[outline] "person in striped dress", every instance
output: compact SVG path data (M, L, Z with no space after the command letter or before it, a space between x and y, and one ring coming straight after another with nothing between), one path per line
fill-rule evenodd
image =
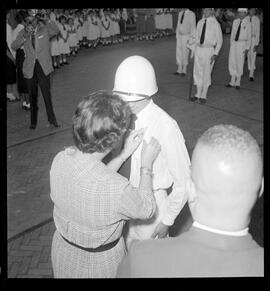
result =
M59 68L59 60L60 52L58 40L59 36L57 35L51 39L51 52L53 63L53 65L54 69ZM58 25L57 23L55 10L51 10L49 16L50 20L54 22Z
M92 10L91 10L88 17L89 26L88 27L88 33L89 47L93 47L95 48L97 44L98 36L98 29L97 25L98 25L95 14L96 13Z
M83 22L81 16L81 14L79 10L78 11L77 9L76 14L74 21L74 24L76 28L76 32L78 43L78 50L82 45L82 37L83 39L82 32L82 28Z
M119 9L115 9L114 14L114 24L115 40L116 42L114 43L118 43L122 42L122 40L120 34L120 27L119 25L121 16L120 11Z
M115 39L116 41L115 34L115 26L114 28L115 19L114 10L112 10L114 9L108 10L107 15L108 15L109 25L109 35L110 35L109 39L109 43L111 44L115 44L116 43Z
M82 42L84 47L87 47L88 44L87 39L88 22L87 19L87 10L85 9L83 9L82 14L82 20L83 24L82 25L82 35L83 39Z
M60 23L59 24L60 33L59 42L61 56L60 57L61 59L60 64L68 64L67 59L67 57L70 53L70 49L68 41L68 32L66 24L66 17L63 15L61 15L59 19Z
M100 17L101 23L101 36L102 40L101 41L102 45L108 45L110 43L109 40L110 36L109 31L110 23L108 15L108 12L106 11L101 10L100 14L101 18Z
M71 16L68 20L67 26L68 36L68 43L70 48L70 52L74 57L76 54L76 48L77 44L76 31L74 24L73 18Z

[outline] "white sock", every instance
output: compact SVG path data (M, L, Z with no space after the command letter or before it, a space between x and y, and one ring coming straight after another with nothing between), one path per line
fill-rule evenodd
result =
M236 76L231 76L231 80L229 84L232 86L235 86L236 78Z
M197 94L196 92L195 97L200 98L201 98L202 90L202 86L197 86Z
M202 99L206 99L207 98L208 86L204 87L203 86L201 97Z
M236 77L235 85L238 86L240 86L241 76L237 76L239 77Z

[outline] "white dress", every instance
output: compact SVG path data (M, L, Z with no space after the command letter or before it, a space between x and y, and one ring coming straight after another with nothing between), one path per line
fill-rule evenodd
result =
M82 40L82 29L81 24L78 17L75 17L74 21L75 29L76 27L76 32L77 40L80 41Z
M101 38L105 38L110 36L109 29L107 29L110 23L108 18L104 17L102 17L101 20Z
M114 28L115 24L114 25L115 21L114 14L112 14L108 17L110 25L109 28L109 34L110 36L114 36L115 34Z
M68 42L70 47L76 47L77 45L77 39L75 26L73 24L72 26L68 25L67 27L69 34L68 38Z
M88 24L87 39L90 40L95 40L98 38L97 23L95 26L96 20L94 17L95 16L88 16Z
M51 40L51 56L56 56L60 55L59 45L58 40L58 36L54 36ZM50 15L50 20L53 21L59 28L58 21L56 20L56 16L52 11Z
M87 37L88 23L87 19L85 19L83 20L82 31L82 35L83 37Z
M161 10L162 9L156 8L156 14L154 18L155 20L155 25L156 29L161 29L160 26L160 14L159 14Z
M63 24L59 23L59 27L61 34L60 38L59 39L59 45L60 53L63 54L68 54L70 53L70 49L68 41L65 41L63 40L67 38L67 29L66 25L61 25Z
M118 13L115 14L114 29L114 33L117 34L115 35L120 34L120 26L119 28L120 14Z
M101 36L102 26L101 20L99 16L95 16L95 17L97 24L97 30L98 38L102 37Z

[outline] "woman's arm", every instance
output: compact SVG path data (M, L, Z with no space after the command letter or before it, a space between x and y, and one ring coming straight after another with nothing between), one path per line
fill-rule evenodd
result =
M152 138L147 146L145 141L143 142L141 164L140 183L138 189L134 188L129 183L125 188L120 199L118 207L118 212L123 219L144 219L152 217L155 212L156 208L156 204L152 189L152 166L161 149L160 145L156 139Z
M139 129L141 130L132 131L126 139L124 148L120 154L109 162L107 165L111 170L117 172L121 166L137 148L140 144L142 142L144 131L146 129Z

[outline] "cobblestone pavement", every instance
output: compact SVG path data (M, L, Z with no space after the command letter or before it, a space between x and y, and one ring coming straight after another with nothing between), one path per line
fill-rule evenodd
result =
M241 90L228 89L224 86L229 80L227 64L229 39L226 35L222 50L213 72L212 85L209 90L209 96L206 105L189 102L187 98L189 83L188 77L181 78L172 74L176 70L175 57L175 38L171 37L150 42L131 42L109 47L99 47L95 50L89 49L82 49L76 58L70 58L70 64L53 73L52 78L52 88L53 102L57 118L63 127L56 130L46 128L46 114L41 94L39 98L39 122L36 131L29 131L29 113L22 110L19 103L7 103L7 178L8 254L8 278L52 278L50 255L51 238L55 228L54 223L50 221L44 224L52 215L52 203L50 199L49 172L52 160L57 152L72 143L70 128L72 115L80 99L89 92L99 89L111 89L113 85L113 77L118 64L127 56L137 54L147 57L155 67L159 89L154 101L176 119L186 140L187 148L191 154L197 138L202 132L214 124L223 123L231 123L248 130L254 135L263 151L263 93L262 58L257 58L257 67L255 83L249 82L246 70L243 77ZM263 246L263 199L259 199L254 211L254 218L251 224L252 231L257 241ZM172 230L172 235L177 235L182 220L178 218ZM39 226L30 232L23 232L36 225ZM192 70L189 66L189 75Z
M55 230L55 226L52 221L47 223L44 225L39 227L32 231L27 233L12 241L8 243L8 278L52 278L53 276L52 268L51 263L51 246L52 236Z

